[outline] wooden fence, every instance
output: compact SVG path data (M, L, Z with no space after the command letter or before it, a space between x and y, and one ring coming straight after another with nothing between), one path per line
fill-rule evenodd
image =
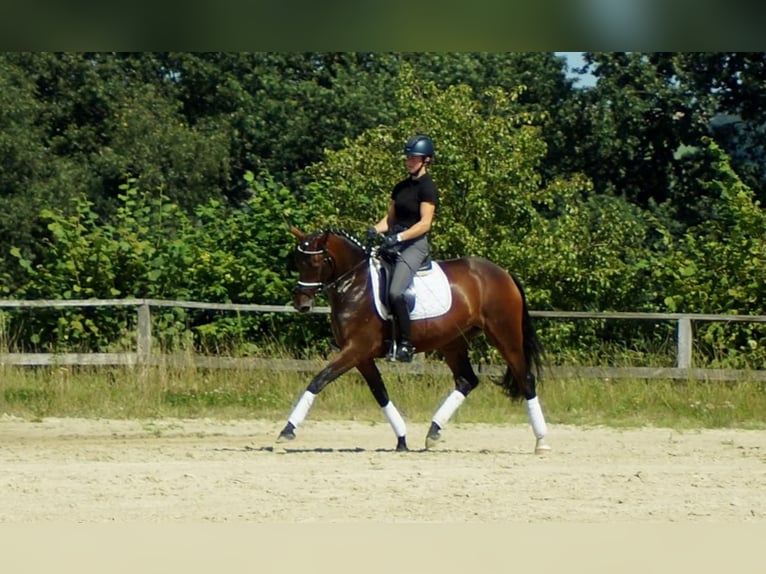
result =
M86 300L0 300L0 308L129 307L135 307L137 311L137 343L135 352L117 353L0 353L0 365L36 366L49 365L117 365L138 366L164 365L184 367L265 369L310 372L318 371L325 364L317 361L278 359L233 358L215 356L181 356L152 354L152 308L181 308L238 312L285 313L297 312L290 306L246 304L236 304L148 299L90 299ZM531 311L531 316L557 320L599 319L646 320L676 322L676 366L671 368L633 367L550 367L549 376L557 378L593 378L686 379L719 381L728 380L766 380L766 371L758 370L711 369L694 368L692 364L693 322L766 322L766 315L748 316L724 314L688 314L666 313L537 311ZM394 370L410 373L448 373L444 363L420 360L405 365L380 362L382 370ZM500 365L482 366L479 374L500 376L506 367ZM312 313L327 314L329 307L315 307Z

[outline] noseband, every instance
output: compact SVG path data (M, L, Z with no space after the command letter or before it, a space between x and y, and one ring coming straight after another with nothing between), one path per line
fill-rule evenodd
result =
M326 248L322 248L321 250L314 250L304 249L300 243L297 247L297 251L302 254L312 256L319 255L323 255L323 266L327 263L333 264L333 260L328 254ZM324 285L323 281L314 282L308 282L297 280L298 290L302 292L311 291L315 291L323 287ZM321 275L321 269L320 271L320 277Z

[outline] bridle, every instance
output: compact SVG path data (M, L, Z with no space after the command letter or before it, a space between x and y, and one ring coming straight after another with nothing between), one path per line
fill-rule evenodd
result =
M327 290L354 272L368 260L364 258L331 281L325 281L321 279L324 269L329 265L330 271L326 276L331 277L335 274L336 268L336 264L335 260L330 254L325 245L320 249L310 249L308 240L297 245L297 251L303 255L323 257L322 265L320 269L320 281L303 281L299 279L297 282L297 290L302 293L310 297L314 296L318 290L322 289Z
M320 281L312 282L301 281L300 278L297 282L297 290L310 296L314 296L318 289L325 287L325 283L321 279L321 271L328 262L333 269L335 265L334 259L329 254L325 246L321 250L311 249L306 249L299 243L297 247L297 252L310 256L323 256L322 268L320 270ZM304 243L308 246L308 241Z

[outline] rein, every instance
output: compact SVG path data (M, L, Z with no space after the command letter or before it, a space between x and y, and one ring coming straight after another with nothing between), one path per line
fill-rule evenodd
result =
M324 286L325 290L332 287L339 282L345 277L349 275L354 273L359 267L367 262L367 259L363 259L346 271L340 275L335 279Z

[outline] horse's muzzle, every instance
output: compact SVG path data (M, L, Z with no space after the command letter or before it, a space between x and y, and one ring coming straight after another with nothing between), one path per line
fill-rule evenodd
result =
M295 309L299 312L304 313L308 313L313 309L314 305L314 296L301 291L295 291L293 298L293 305Z

